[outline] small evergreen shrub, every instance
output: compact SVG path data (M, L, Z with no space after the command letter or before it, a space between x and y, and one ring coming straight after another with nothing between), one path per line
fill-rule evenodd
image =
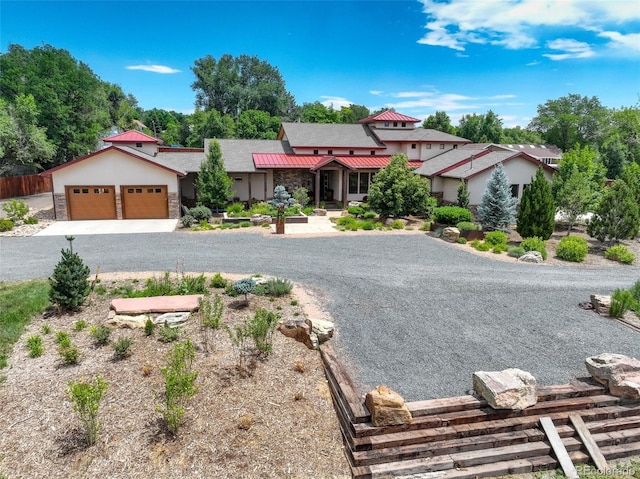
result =
M244 221L239 223L240 228L244 228L251 227L252 225L250 221Z
M471 230L479 230L481 229L481 225L471 222L467 221L464 221L457 223L456 226L460 231Z
M95 344L98 346L103 346L109 344L111 332L112 332L110 328L105 326L100 326L98 327L93 327L90 332Z
M613 261L617 261L626 264L631 264L635 259L635 255L631 252L623 245L616 245L610 247L605 250L605 258Z
M352 216L342 216L344 217L339 217L336 221L337 224L343 226L347 227L345 226L356 224L357 222L356 218Z
M14 226L14 222L8 219L2 218L0 218L0 232L4 232L12 230Z
M493 245L491 251L496 254L502 254L506 249L506 244L504 244L500 243L500 244Z
M265 290L267 295L278 297L285 296L290 294L293 287L293 285L289 280L282 278L275 277L277 278L269 278L264 284Z
M526 251L523 247L519 246L513 246L507 248L507 252L508 256L513 257L519 258L521 256L526 253Z
M392 229L404 229L404 224L402 220L396 219L398 220L394 220L391 226Z
M3 211L6 213L8 219L12 221L14 224L17 223L22 222L29 211L29 206L25 202L21 200L16 200L15 198L4 204L2 206Z
M237 294L243 294L245 298L245 302L249 301L248 300L248 295L252 292L256 285L256 283L254 279L250 277L244 278L233 283L233 288Z
M226 207L226 209L227 215L231 217L238 216L239 216L243 213L244 209L244 205L241 203L234 203Z
M201 205L189 209L189 214L194 218L197 223L204 221L208 222L212 216L212 212L208 207Z
M476 248L479 251L484 252L488 251L492 249L492 245L490 243L484 242L482 242L478 244Z
M90 283L88 279L91 270L85 265L80 257L72 251L72 245L73 237L66 237L70 244L70 248L66 250L61 250L62 258L54 269L53 275L49 279L50 286L49 299L54 304L62 311L75 311L82 305L89 294L90 290Z
M363 215L363 219L367 220L368 219L375 219L377 215L376 214L375 212L371 211L365 211Z
M588 252L588 245L586 240L581 237L571 235L563 238L556 249L556 255L560 258L568 261L577 262L583 261Z
M226 288L228 283L227 280L222 277L221 273L217 272L211 279L210 284L211 287L217 289Z
M309 201L310 200L309 195L309 191L304 187L297 187L293 192L292 196L296 202L302 207L300 208L305 208Z
M362 229L365 230L369 231L374 229L374 223L370 221L366 221L362 223Z
M492 246L501 245L506 245L508 237L507 234L501 231L492 231L485 234L485 242L491 244Z
M548 255L546 248L546 242L542 238L533 236L535 237L526 238L520 243L520 247L526 252L531 251L539 251L544 261L546 260Z
M164 343L168 343L176 341L179 337L179 328L172 328L166 325L158 329L158 340Z
M144 332L146 336L153 336L155 329L156 326L154 322L151 318L148 318L145 322L144 328Z
M180 220L180 221L183 227L188 228L192 227L195 222L195 218L191 215L190 214L183 216Z
M23 221L24 224L29 225L38 224L39 222L38 218L34 216L27 216Z
M362 207L358 206L352 206L348 207L347 212L351 215L355 217L359 217L364 215L364 211Z
M635 301L639 303L640 303L640 280L638 280L630 289Z
M35 335L27 338L27 347L29 351L29 356L32 358L41 357L44 351L44 349L41 335Z
M121 360L126 358L130 356L131 354L130 348L133 342L131 338L125 337L120 337L112 346L114 350L114 358L117 360Z
M448 225L456 225L461 222L471 222L473 219L471 212L467 209L456 206L442 206L434 209L433 215L436 223Z
M467 239L464 237L459 237L457 241L457 243L462 244L467 244Z
M73 365L78 363L80 356L80 350L72 343L66 346L61 345L58 350L59 354L61 357L65 365Z
M477 249L478 249L478 247L481 243L481 241L477 239L473 240L469 243L472 248Z
M73 410L79 415L85 434L86 440L88 445L92 445L96 442L100 424L98 420L98 412L101 401L108 387L108 383L104 381L97 375L92 384L82 381L75 383L69 381L67 393L71 398Z

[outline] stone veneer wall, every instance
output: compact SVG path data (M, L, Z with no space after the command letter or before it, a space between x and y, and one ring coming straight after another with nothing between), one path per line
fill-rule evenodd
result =
M116 215L117 219L123 219L122 202L120 193L116 192L115 196L116 210Z
M65 194L53 194L54 207L54 211L56 220L68 220L67 207L67 203Z
M181 212L180 203L180 199L177 193L168 193L169 211L169 219L179 219Z
M310 191L314 191L315 185L315 175L308 170L300 169L288 169L286 170L274 170L274 185L283 185L291 192L300 187L304 187Z

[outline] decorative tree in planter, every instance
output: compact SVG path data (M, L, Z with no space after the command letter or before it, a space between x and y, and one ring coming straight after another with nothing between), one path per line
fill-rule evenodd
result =
M282 185L279 185L274 188L274 194L273 199L268 201L269 204L275 207L277 211L276 216L276 234L284 234L285 224L285 209L295 203L295 201Z

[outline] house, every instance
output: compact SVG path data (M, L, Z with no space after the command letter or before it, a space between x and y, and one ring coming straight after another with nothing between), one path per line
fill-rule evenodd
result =
M276 140L218 139L227 173L233 180L233 195L230 201L254 202L269 199L275 186L281 184L291 191L299 187L308 188L313 204L337 205L366 199L370 185L378 171L389 163L392 155L403 152L409 159L409 165L431 180L432 190L445 201L455 201L458 184L462 178L470 185L472 204L477 204L491 169L499 162L503 162L510 177L514 178L514 194L520 196L523 185L529 182L537 167L544 164L528 153L499 145L471 145L469 140L435 130L415 126L419 119L391 111L386 111L361 120L358 124L314 124L290 122L282 123ZM194 206L197 200L196 180L212 139L205 140L204 148L183 148L162 146L160 140L135 130L105 137L103 149L41 173L52 178L56 219L88 219L179 218L182 206Z
M495 167L501 162L511 183L512 195L520 200L525 187L530 183L538 168L542 166L545 177L550 181L555 169L524 151L517 151L501 145L487 144L467 144L455 150L444 153L425 162L414 172L426 177L431 181L431 193L445 203L449 204L457 202L457 190L462 180L467 184L470 205L479 205L487 183Z

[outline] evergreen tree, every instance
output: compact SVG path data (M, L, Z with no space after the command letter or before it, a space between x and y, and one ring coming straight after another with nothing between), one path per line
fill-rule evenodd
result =
M481 223L484 229L489 231L496 230L508 231L508 227L515 221L515 216L517 199L512 196L509 180L501 162L495 168L488 182L482 198L481 204L478 208L478 215Z
M615 180L610 187L604 190L599 203L587 228L587 233L602 242L612 243L622 239L630 239L635 237L640 229L640 213L638 204L633 195L631 188L622 180Z
M209 144L209 151L206 159L202 164L196 183L198 194L198 203L214 210L222 209L226 206L228 199L232 194L231 188L232 180L226 173L222 157L220 145L216 140L212 140Z
M80 257L72 249L72 242L74 238L70 236L66 238L70 244L69 249L61 251L62 257L56 266L52 275L49 279L50 286L49 297L50 301L57 306L60 311L75 311L81 306L89 294L90 290L90 284L88 280L90 269L85 265Z
M469 205L470 194L467 188L467 183L462 179L457 189L457 206L468 209Z
M521 199L520 206L517 216L517 232L524 238L528 238L536 236L545 240L549 239L555 228L555 206L550 186L545 177L542 168L539 167L530 185L525 188Z

